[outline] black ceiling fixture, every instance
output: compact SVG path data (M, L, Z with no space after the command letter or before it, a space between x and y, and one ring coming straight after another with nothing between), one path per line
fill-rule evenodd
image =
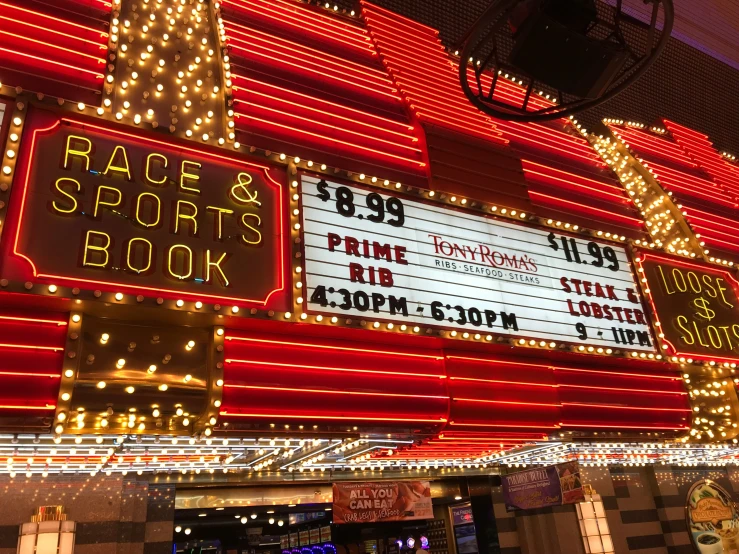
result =
M647 25L624 13L623 0L615 0L614 5L595 0L494 0L490 6L467 33L460 51L459 77L463 90L471 102L484 112L496 118L518 121L544 121L571 115L596 106L620 93L641 76L656 59L666 44L672 29L674 12L672 0L644 0L645 4L652 4L651 22ZM502 91L501 82L512 79L524 87L523 94L512 96Z

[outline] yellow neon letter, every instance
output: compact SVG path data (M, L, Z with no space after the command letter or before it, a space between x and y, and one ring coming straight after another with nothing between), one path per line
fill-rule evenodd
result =
M198 174L186 172L191 167L185 167L189 165L194 169L202 167L200 163L184 160L183 159L181 166L181 172L179 184L180 190L200 194L200 188L189 187L185 185L185 180L199 181L200 177Z
M112 152L107 166L103 174L107 176L110 171L113 171L125 174L128 180L131 180L130 166L127 157L127 153L124 146L117 145ZM119 152L121 152L124 165L113 165L114 162L117 156L119 156Z
M152 153L147 156L145 171L145 176L146 180L153 184L161 185L167 182L167 178L166 174L162 176L160 180L156 180L152 178L150 174L150 170L152 158L156 159L163 160L163 168L166 169L168 168L168 159L164 155L156 153Z
M233 210L226 209L213 206L207 206L206 209L208 211L213 211L215 219L214 224L215 235L217 240L219 240L222 238L223 224L223 214L233 214Z
M153 245L147 240L143 238L133 238L128 242L126 262L128 269L137 273L144 273L150 269L152 262L152 255ZM135 268L132 262L132 254L134 246L137 241L148 247L148 260L147 265L143 268Z
M260 244L262 239L262 235L260 231L255 227L261 226L261 219L260 215L247 213L242 215L241 220L242 225L245 230L254 232L257 235L256 240L250 240L244 235L241 236L241 239L245 244L254 245ZM248 224L246 220L251 217L256 219L256 223L255 226Z
M84 159L85 171L89 171L90 161L89 155L92 150L92 143L88 138L74 135L68 135L65 152L64 169L68 169L69 156L78 156ZM86 144L88 149L84 150L78 149L79 143L77 147L71 144L73 139Z
M192 275L193 267L192 259L193 257L192 251L187 245L177 244L170 247L168 254L168 268L169 272L172 276L182 280L187 279ZM187 273L183 275L174 272L174 267L173 258L177 255L176 249L184 249L185 257L185 265L187 268Z
M96 199L93 211L93 216L97 218L98 212L98 208L101 206L108 206L112 208L120 205L122 201L122 194L120 190L116 188L103 185L100 185L97 190ZM113 192L117 194L117 200L114 202L108 202L101 199L103 194L108 191Z
M64 214L69 214L75 212L78 206L78 203L75 197L61 188L60 184L67 181L73 183L76 187L76 191L79 192L81 188L80 183L74 179L62 177L55 182L55 188L66 197L72 201L73 205L68 209L59 206L56 201L52 201L52 206L55 211Z
M229 282L220 264L224 261L228 254L224 251L216 261L211 261L211 249L206 249L206 268L205 283L211 283L211 266L214 270L214 273L218 278L222 285L225 287L229 286Z
M101 267L107 267L109 260L109 254L108 249L111 244L111 237L106 233L89 230L86 235L82 266ZM104 262L100 263L96 263L88 260L88 251L97 252L102 252L104 255ZM104 246L99 246L91 244L92 240L96 237L104 238L105 242Z
M728 307L733 308L734 306L726 299L725 291L730 290L724 286L725 281L721 278L716 278L716 287L720 293L723 301Z
M193 223L188 224L190 236L197 236L198 231L196 218L198 211L198 209L196 205L188 201L178 200L176 204L174 233L178 235L180 219L190 221ZM192 209L192 214L182 213L181 211L181 206L185 206Z
M135 216L136 222L145 227L154 227L158 225L160 221L161 213L161 201L156 195L152 193L144 192L139 195L137 199L136 209ZM148 198L153 198L156 206L155 210L156 218L154 222L150 223L146 223L142 220L141 213L141 207L142 201L145 197Z

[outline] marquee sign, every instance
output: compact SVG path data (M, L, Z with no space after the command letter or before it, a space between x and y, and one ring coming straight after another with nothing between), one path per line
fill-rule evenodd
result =
M654 351L645 311L639 297L625 249L615 245L474 215L442 206L303 175L301 193L304 246L304 294L308 311L445 328L454 330L531 337L539 340L589 344L606 347Z
M659 320L665 342L671 347L673 354L716 359L739 359L739 299L737 295L738 282L730 272L645 253L641 255L639 263L645 274L654 308Z
M37 111L29 119L11 206L11 218L16 222L13 237L6 236L2 277L19 280L29 278L60 285L209 301L237 301L265 305L273 294L283 289L282 190L283 173L276 169L127 132L121 128L90 124Z

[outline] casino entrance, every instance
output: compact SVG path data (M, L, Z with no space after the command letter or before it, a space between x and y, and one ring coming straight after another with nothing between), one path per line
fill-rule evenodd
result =
M214 486L202 483L176 485L173 542L177 553L194 554L499 554L501 550L495 515L502 506L495 507L495 501L501 502L500 477L494 475L469 478L445 478L436 480L383 478L378 480L376 475L362 482L339 477L333 481L319 480L300 483L271 482L248 485L239 484ZM399 507L402 514L384 521L375 520Z

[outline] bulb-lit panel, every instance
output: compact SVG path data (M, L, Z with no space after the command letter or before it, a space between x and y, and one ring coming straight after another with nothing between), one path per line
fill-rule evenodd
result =
M66 358L78 362L75 369L70 362L64 373L74 381L61 388L54 430L55 434L68 433L105 433L192 434L214 424L209 418L216 416L207 407L221 396L211 394L219 379L214 370L215 334L210 329L142 325L85 316L70 326Z
M227 126L222 77L222 66L209 3L202 1L190 2L179 0L127 0L122 2L118 16L113 19L112 31L116 32L118 47L115 74L107 77L104 105L110 108L116 119L150 128L164 127L172 133L210 144L223 144L233 138L233 131Z

